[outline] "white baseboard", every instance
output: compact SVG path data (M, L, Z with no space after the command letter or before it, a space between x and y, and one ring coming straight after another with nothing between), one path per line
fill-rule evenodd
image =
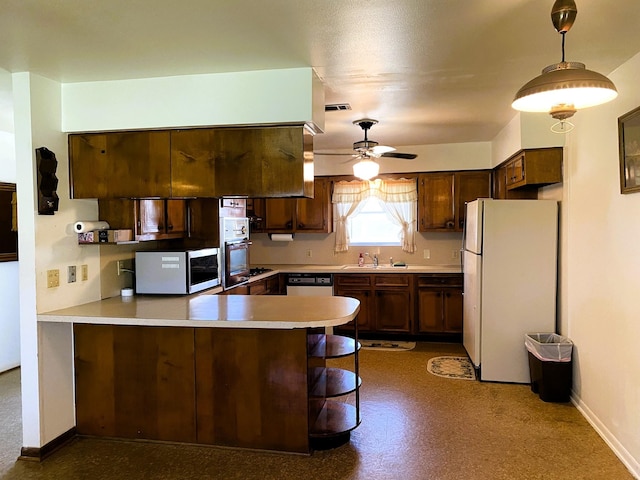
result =
M606 443L636 479L640 479L640 462L631 455L617 439L580 398L576 397L575 393L572 392L571 401L580 412L603 439Z

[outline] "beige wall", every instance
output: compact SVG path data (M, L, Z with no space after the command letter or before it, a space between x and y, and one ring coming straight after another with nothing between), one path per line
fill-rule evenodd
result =
M640 105L640 92L637 81L640 76L640 54L609 75L619 90L619 98L608 104L578 112L575 117L576 128L568 134L565 155L565 170L562 281L562 328L574 342L575 379L574 390L578 405L636 475L640 476L640 331L638 307L640 256L640 194L621 195L619 189L619 174L617 118Z

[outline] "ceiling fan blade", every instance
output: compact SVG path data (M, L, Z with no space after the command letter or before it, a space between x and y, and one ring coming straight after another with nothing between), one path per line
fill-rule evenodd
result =
M356 155L351 153L345 152L314 152L314 155L327 156L356 156Z
M385 157L390 157L402 159L409 160L415 159L418 156L415 154L396 152L387 152L389 153L384 153L380 156Z
M396 150L394 147L387 146L381 145L376 145L370 149L370 153L375 156L380 156L386 153L392 152Z

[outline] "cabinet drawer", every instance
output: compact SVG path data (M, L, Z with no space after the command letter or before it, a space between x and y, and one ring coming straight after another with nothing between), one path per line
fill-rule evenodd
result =
M374 283L376 287L384 286L386 287L390 286L397 287L406 287L410 286L410 275L398 274L392 274L388 275L376 274L374 277Z
M463 286L463 278L462 274L436 274L432 275L418 276L418 287L427 286Z
M335 275L334 280L335 284L339 286L371 286L371 278L369 275L353 274L347 274L345 275Z

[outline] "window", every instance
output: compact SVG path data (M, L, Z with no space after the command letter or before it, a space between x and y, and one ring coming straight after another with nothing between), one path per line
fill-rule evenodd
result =
M415 251L415 240L417 209L417 189L415 179L385 180L378 179L374 181L339 182L335 184L332 199L334 210L335 232L335 252L343 252L348 250L350 244L367 245L400 245L402 250L410 253Z
M402 229L400 225L396 223L389 216L381 200L377 197L371 196L364 200L362 208L356 213L349 217L347 221L347 227L350 245L371 245L400 246Z

